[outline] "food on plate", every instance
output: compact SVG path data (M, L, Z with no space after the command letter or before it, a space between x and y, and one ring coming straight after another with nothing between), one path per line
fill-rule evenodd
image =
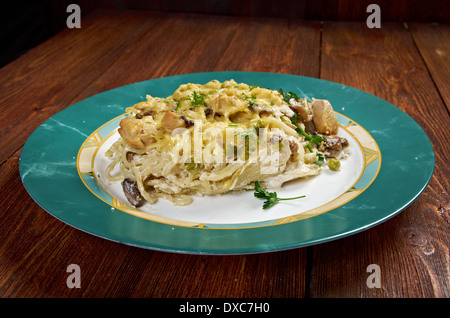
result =
M349 145L346 139L337 135L339 125L332 107L328 100L299 98L295 93L270 89L229 80L222 82L213 80L205 84L188 83L179 86L172 95L164 98L147 95L146 100L127 108L127 116L121 120L118 130L120 137L105 154L112 160L106 171L109 181L121 182L125 196L131 205L138 207L146 203L155 203L160 198L164 198L178 205L190 205L193 196L217 195L234 191L255 190L255 197L266 198L268 207L283 199L277 198L275 193L264 189L278 190L286 182L296 179L315 176L328 167L332 170L339 170L337 162L349 154ZM331 165L326 165L331 157Z

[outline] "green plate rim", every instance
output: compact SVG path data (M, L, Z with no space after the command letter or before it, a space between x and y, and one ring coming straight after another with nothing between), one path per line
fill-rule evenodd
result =
M393 105L369 93L344 85L320 79L290 74L259 72L228 71L184 74L152 79L115 88L90 97L71 105L49 118L30 135L22 150L19 163L19 170L22 182L29 195L47 212L64 223L92 235L127 245L153 250L179 253L225 255L261 253L291 249L327 242L361 232L377 225L396 215L412 203L426 188L434 172L435 159L432 145L425 132L411 117ZM299 221L267 227L235 229L217 229L180 227L146 220L113 209L93 195L80 180L76 167L76 156L81 145L90 133L106 122L122 113L125 108L145 98L145 94L156 96L169 96L180 84L190 82L205 83L211 79L225 80L229 79L276 89L291 90L302 96L328 99L338 112L359 123L377 142L383 158L377 177L363 193L349 202L331 211Z

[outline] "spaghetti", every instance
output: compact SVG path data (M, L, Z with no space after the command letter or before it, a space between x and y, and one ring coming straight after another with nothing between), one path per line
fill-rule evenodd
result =
M160 197L169 200L176 205L189 205L193 196L215 195L235 191L253 189L255 181L269 189L278 189L287 181L319 174L323 166L322 161L332 153L335 158L349 145L343 138L335 136L337 129L337 120L328 102L323 100L308 101L283 92L236 82L232 80L221 82L214 80L203 85L191 83L180 85L171 96L164 98L147 96L146 100L126 109L127 115L121 122L118 130L120 137L105 154L112 160L105 173L110 181L121 182L126 196L132 205L139 206L146 203L155 203ZM331 151L325 147L330 144L341 149ZM328 138L334 138L334 142L326 142Z

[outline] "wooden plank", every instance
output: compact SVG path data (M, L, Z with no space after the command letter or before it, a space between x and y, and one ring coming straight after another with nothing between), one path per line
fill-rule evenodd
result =
M67 29L57 35L11 63L0 69L0 85L1 89L0 98L0 120L3 124L0 131L0 163L13 154L17 149L23 145L31 132L50 116L68 106L70 101L74 98L96 78L107 69L114 60L132 43L138 39L153 26L158 23L158 18L145 13L116 12L107 14L103 11L98 11L83 20L81 29Z
M233 70L242 71L266 71L314 76L318 76L318 63L320 36L320 24L315 22L303 23L294 20L290 21L278 19L258 19L197 15L182 15L172 14L158 25L157 30L141 38L138 43L129 48L119 59L84 91L71 102L72 103L109 89L140 81L166 76L200 72Z
M449 133L447 111L424 64L409 32L400 24L383 24L381 29L371 30L358 23L333 23L325 22L324 27L322 45L321 78L341 83L366 91L382 98L402 109L415 119L427 133L435 149L437 168L429 186L424 192L410 207L394 218L374 228L342 240L314 247L309 296L314 297L449 297L448 264L448 178L447 159L444 155L448 149L445 135ZM378 264L381 269L382 288L368 288L366 281L369 275L366 270L370 264Z
M1 229L9 229L0 233L0 258L2 262L0 269L0 296L7 297L304 297L305 291L306 249L300 249L266 254L222 257L218 256L193 256L151 251L130 247L91 236L62 223L41 209L27 194L20 181L18 170L19 151L4 162L0 171L0 190L2 202L9 202L2 209ZM269 63L273 48L258 29L269 30L262 19L255 22L244 19L173 15L162 20L148 33L120 45L116 51L110 42L98 43L100 52L111 50L107 65L98 54L97 60L92 60L78 52L79 58L88 59L83 65L92 67L94 62L104 63L104 67L93 68L94 75L85 74L87 83L81 84L83 75L72 70L68 73L81 77L74 81L68 81L58 94L59 109L81 99L104 90L132 82L156 77L190 72L219 70L227 66L221 61L226 53L228 61L234 60L229 55L239 58L246 54L239 49L248 45L247 33L256 35L251 44L253 50L246 55L246 62L233 64L237 70L258 70L259 65ZM318 28L280 21L267 23L281 33L270 32L270 39L277 39L277 44L290 43L274 56L279 58L273 71L291 71L307 75L318 74L318 54L307 59L312 46L319 50L320 37ZM82 289L68 288L65 283L68 276L66 269L72 263L80 265L82 273ZM115 32L127 25L130 33L133 22L144 23L138 19L113 19L114 15L109 18L105 16L99 17ZM60 65L58 61L51 61L42 55L43 73L47 79L53 65ZM78 41L85 41L84 46L91 49L98 39L94 34ZM45 45L56 48L64 41L64 37L58 36ZM46 86L34 84L27 95L32 96ZM32 52L23 58L27 61L40 54ZM15 77L25 76L24 70L17 70ZM93 21L93 33L102 26ZM24 118L26 123L34 123L28 118ZM252 65L246 63L253 60L258 62ZM72 33L65 41L71 42ZM45 96L55 91L48 89ZM290 42L293 35L297 43Z
M304 274L306 259L305 249L280 252L239 256L184 255L173 253L157 252L131 247L92 236L61 222L40 208L28 195L20 181L18 170L20 151L6 160L0 171L0 200L9 204L2 207L0 222L0 258L2 262L0 269L0 297L24 297L29 298L52 297L56 298L77 297L151 297L155 298L176 297L205 297L242 298L265 297L273 298L282 297L295 298L304 296L305 284ZM66 281L70 275L66 268L71 264L77 264L81 271L81 288L67 288ZM295 274L286 275L287 271Z
M305 24L280 20L260 19L248 19L194 15L171 15L158 28L154 33L133 44L113 65L77 98L81 99L111 88L147 79L178 74L206 71L234 70L291 72L312 76L318 73L318 55L320 39L318 24ZM222 258L207 256L200 258L181 255L172 255L168 258L165 253L155 253L148 261L147 268L132 297L144 294L154 297L252 297L256 295L263 297L303 297L305 288L304 276L306 257L305 249L267 255L237 256ZM286 277L282 269L272 264L282 263L296 268L297 275ZM256 281L248 278L256 271L261 279ZM162 281L148 278L160 276ZM267 45L272 40L276 45ZM308 61L305 56L313 56ZM174 284L179 285L177 289L173 288Z
M131 46L97 79L80 95L71 102L75 102L106 90L132 83L166 76L190 73L212 71L215 65L222 55L238 25L238 20L234 18L216 17L197 15L183 15L171 14L158 23L158 27L141 38Z
M425 63L438 90L448 110L450 111L450 25L442 24L416 23L409 23L408 26L413 36L414 40Z
M81 99L111 88L146 79L177 74L205 71L233 70L290 72L312 76L318 73L318 54L320 39L318 24L303 24L278 20L245 19L191 15L170 15L154 32L135 43L103 74L76 99ZM148 261L147 266L132 296L150 295L154 297L253 297L257 295L261 297L304 297L305 284L304 275L306 259L305 249L267 255L245 256L237 256L222 258L207 256L201 258L161 253L154 253ZM283 268L275 265L280 263L295 269L297 275L286 276ZM256 273L262 279L254 281L248 273ZM272 40L274 44L268 45ZM180 287L173 288L175 284Z
M223 55L216 67L219 70L232 70L272 72L295 74L313 77L317 77L319 68L318 61L320 46L320 24L316 22L303 23L295 20L265 19L254 19L241 19L242 25L236 33L227 50Z

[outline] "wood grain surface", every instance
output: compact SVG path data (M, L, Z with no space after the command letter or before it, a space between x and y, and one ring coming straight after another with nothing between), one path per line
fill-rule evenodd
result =
M154 13L146 11L96 10L82 20L82 28L63 31L0 70L0 199L2 203L0 222L0 298L144 297L163 298L169 297L354 298L446 298L450 297L449 264L449 169L448 165L450 125L449 114L449 26L444 24L410 23L384 23L381 29L369 29L361 22L322 21L252 17L233 17L193 14ZM342 239L309 247L263 254L226 256L186 255L140 249L105 240L82 232L57 220L42 209L29 197L20 180L18 165L21 149L31 132L52 115L78 101L109 89L139 81L171 75L222 70L264 71L304 75L333 81L369 92L397 106L417 121L431 140L436 156L435 172L428 187L406 210L376 227ZM82 271L81 288L67 288L67 265L77 263ZM372 263L381 267L382 288L368 288L366 268Z

